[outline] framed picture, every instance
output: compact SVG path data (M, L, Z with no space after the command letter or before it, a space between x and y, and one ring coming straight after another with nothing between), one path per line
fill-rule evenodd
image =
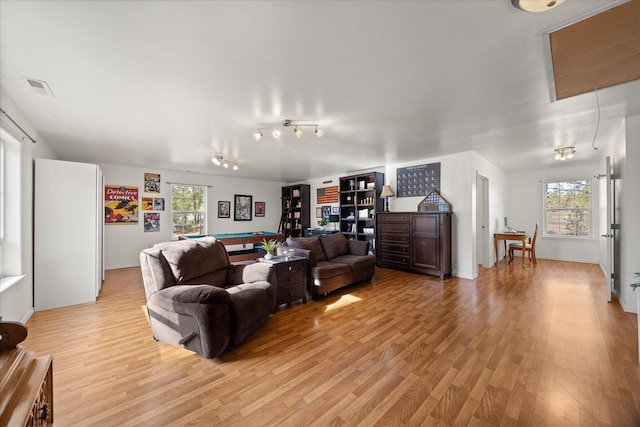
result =
M252 196L248 195L234 195L234 221L252 221Z
M258 217L264 217L265 215L265 202L255 202L255 216Z
M160 211L164 211L165 203L165 199L163 198L154 198L153 201L153 210Z
M219 201L218 204L218 218L230 218L230 201Z
M144 173L144 191L154 193L160 193L160 174L150 173Z
M144 232L160 232L160 213L154 212L149 213L145 212L143 218L144 216Z
M340 212L340 207L338 206L333 206L332 209L332 213L335 214L339 214Z
M321 207L317 207L316 210L316 218L322 218L322 209Z
M153 198L151 197L142 197L142 210L153 210Z
M327 219L329 219L329 217L331 213L331 206L327 205L328 206L322 206L322 218Z

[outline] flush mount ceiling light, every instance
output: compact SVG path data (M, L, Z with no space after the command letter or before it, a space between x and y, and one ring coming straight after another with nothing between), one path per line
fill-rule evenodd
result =
M223 156L219 155L215 155L215 157L211 159L212 163L213 163L217 166L221 166L225 168L225 169L230 167L231 166L234 171L239 169L238 164L238 162L227 159L224 159Z
M564 147L556 149L555 150L555 160L558 160L563 161L567 159L572 159L576 153L575 148L574 146L567 146L569 147Z
M565 0L511 0L512 5L517 8L524 11L531 12L543 12L552 9L560 4Z
M293 120L286 119L281 121L281 125L286 128L293 127L294 134L297 138L301 138L304 133L301 127L310 127L314 128L314 134L319 138L323 137L324 131L319 128L319 124L315 123L302 123L293 121ZM263 128L259 128L253 135L253 138L257 141L263 137ZM279 127L272 131L273 138L279 138L282 133Z

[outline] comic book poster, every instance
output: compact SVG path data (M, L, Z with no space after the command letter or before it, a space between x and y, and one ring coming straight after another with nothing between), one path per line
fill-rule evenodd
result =
M163 198L154 198L153 201L153 210L160 211L164 211L165 209L165 199Z
M160 229L160 213L154 212L150 213L144 212L144 232L158 232Z
M151 197L142 197L142 210L146 211L149 210L154 210L153 203L153 198Z
M154 193L160 193L160 174L148 173L144 173L144 191Z
M138 186L132 186L105 185L105 191L104 195L105 205L105 224L138 224Z

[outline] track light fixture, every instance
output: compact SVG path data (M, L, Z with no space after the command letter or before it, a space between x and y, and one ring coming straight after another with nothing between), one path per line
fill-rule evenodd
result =
M558 160L563 161L567 159L571 159L575 156L576 151L574 146L567 146L569 147L564 147L556 149L555 150L555 160Z
M319 128L319 124L303 123L295 122L289 119L284 119L286 120L282 120L281 125L286 128L293 127L294 133L297 138L301 138L304 132L300 127L311 127L315 128L314 133L319 139L323 136L324 132L323 130ZM259 128L254 134L253 132L253 137L256 141L260 140L263 136L262 128ZM272 131L273 138L278 138L282 135L280 128L277 128Z
M212 163L216 165L217 166L221 166L225 168L226 169L232 166L232 169L235 171L239 169L238 164L238 162L227 159L224 159L223 156L219 155L215 155L215 157L211 159Z

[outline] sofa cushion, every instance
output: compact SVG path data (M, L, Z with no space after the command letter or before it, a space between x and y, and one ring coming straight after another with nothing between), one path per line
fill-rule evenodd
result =
M216 244L216 239L211 237L194 240L183 240L160 243L153 246L161 250L171 269L173 275L178 284L189 282L196 278L205 276L209 276L217 282L212 274L219 270L228 268L229 260L224 247L221 243ZM215 285L224 284L224 276L222 276L222 283L208 283Z
M320 242L319 237L321 236L311 236L313 237L306 238L302 237L298 238L293 238L289 237L286 241L288 246L295 248L297 248L309 250L314 253L315 259L318 262L327 260L327 257Z
M275 293L272 291L273 287L269 282L259 281L257 282L241 284L227 288L231 301L231 317L232 333L229 348L237 347L241 343L256 329L260 326L265 323L275 306Z
M322 235L320 239L327 260L331 260L337 256L349 254L349 246L348 241L343 234L339 233L332 234Z
M328 261L321 261L323 262L318 262L316 266L311 269L311 274L314 279L321 280L349 273L351 269L349 265L345 264Z
M371 266L375 266L376 262L375 256L371 255L359 256L361 255L342 255L336 257L332 259L332 262L342 263L347 265L353 270L358 270L366 268Z

